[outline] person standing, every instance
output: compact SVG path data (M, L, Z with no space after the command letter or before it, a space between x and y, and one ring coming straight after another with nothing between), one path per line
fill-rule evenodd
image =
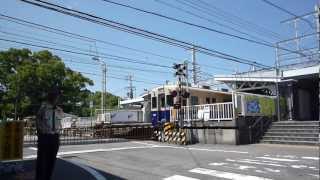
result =
M60 143L59 138L59 131L61 128L61 120L63 117L63 112L61 108L57 106L58 100L61 94L61 92L58 88L54 88L48 92L46 101L42 103L37 116L36 123L38 142L37 156L36 167L36 180L50 180L52 176L56 160L56 156L59 148Z

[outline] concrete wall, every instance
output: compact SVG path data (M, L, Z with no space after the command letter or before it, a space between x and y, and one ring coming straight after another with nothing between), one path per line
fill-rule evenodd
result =
M236 145L237 143L237 130L235 129L218 129L204 128L198 129L200 128L196 129L187 129L187 136L189 140L190 138L190 143L195 144L193 143L210 144L227 144Z

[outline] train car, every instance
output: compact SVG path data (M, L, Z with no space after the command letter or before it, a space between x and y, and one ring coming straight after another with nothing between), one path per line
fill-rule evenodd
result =
M165 86L156 87L150 91L151 103L151 120L152 124L156 127L160 124L170 121L170 108L173 107L174 103L176 97L173 97L173 91L177 91L178 88L177 85L163 85ZM183 98L181 104L183 106L201 105L206 104L210 104L226 102L232 102L232 92L226 92L214 90L207 88L191 87L187 87L188 91L190 94L189 98Z

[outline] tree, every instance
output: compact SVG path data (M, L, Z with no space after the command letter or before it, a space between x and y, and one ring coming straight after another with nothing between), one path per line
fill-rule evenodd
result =
M7 51L0 51L0 84L6 87L7 91L0 91L0 96L1 100L0 105L0 116L14 118L16 113L19 118L21 118L35 114L39 108L47 93L54 85L58 85L63 92L63 96L61 98L61 105L65 110L67 112L71 111L73 106L78 102L90 95L90 91L85 88L89 85L93 85L93 81L79 73L71 70L72 69L66 67L59 57L54 55L48 51L41 51L32 53L29 49L10 49Z

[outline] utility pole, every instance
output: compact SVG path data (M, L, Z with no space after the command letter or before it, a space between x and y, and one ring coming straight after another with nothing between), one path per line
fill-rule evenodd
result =
M278 52L278 42L276 45L276 63L275 65L276 69L275 67L276 73L276 81L275 83L276 87L277 103L277 120L280 121L281 121L281 115L280 102L280 98L279 83L280 79L279 74L280 76L279 72L280 74L279 65L280 67Z
M198 83L197 75L198 77L197 70L196 56L195 52L196 54L196 50L194 46L191 50L192 56L192 72L193 78L192 76L193 80L193 84L195 85L199 84Z
M133 79L133 75L129 74L127 77L129 84L130 85L126 88L128 89L127 95L129 99L133 99L134 97L134 92L135 88L132 83Z
M107 70L107 66L105 62L100 60L98 56L96 56L92 58L94 61L98 61L101 65L102 75L102 82L101 87L102 85L101 98L101 110L100 115L101 113L104 121L106 120L105 117L105 108L106 110L105 102L106 98L105 100L106 90L106 84L107 76L106 78Z
M317 4L315 7L316 15L317 32L318 44L318 49L320 52L320 33L319 35L320 31L320 8ZM318 90L319 102L318 107L319 105L318 109L319 108L318 112L319 114L319 121L320 119L320 69L319 67L318 87L319 85ZM320 55L318 57L320 60ZM319 136L320 138L320 135Z
M106 78L107 68L106 63L102 63L102 87L101 102L102 114L104 114L106 109L106 102L105 104L106 100Z

